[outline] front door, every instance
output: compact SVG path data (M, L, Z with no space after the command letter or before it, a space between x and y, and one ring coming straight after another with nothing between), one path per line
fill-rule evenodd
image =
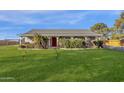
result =
M57 47L57 41L56 37L52 37L52 47Z

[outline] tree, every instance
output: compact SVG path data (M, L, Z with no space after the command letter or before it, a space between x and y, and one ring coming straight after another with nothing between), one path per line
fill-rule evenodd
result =
M124 13L123 11L120 15L120 18L123 19L124 19Z
M34 38L34 43L36 48L47 48L48 43L48 39L49 40L47 36L43 36L37 33L35 33Z
M123 11L120 15L120 17L116 20L114 26L118 29L116 30L123 29L124 29L124 13Z
M109 31L113 32L117 30L117 28L115 27L111 27L110 26Z
M115 22L115 26L118 30L120 28L121 24L122 23L120 19L117 19Z
M43 36L42 39L42 44L44 48L47 48L48 43L48 39L49 40L47 36Z
M91 27L91 30L98 33L102 34L108 31L109 31L109 29L107 25L103 23L97 23Z
M43 47L42 44L42 36L40 34L36 33L34 35L34 43L36 48L39 48Z

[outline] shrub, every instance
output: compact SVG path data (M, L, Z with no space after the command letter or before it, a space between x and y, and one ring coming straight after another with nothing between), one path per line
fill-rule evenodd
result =
M23 44L18 47L22 48L34 48L34 44Z
M26 48L34 48L34 44L28 44L27 43Z
M85 48L86 48L86 43L83 39L82 43L82 47Z
M70 48L71 47L71 43L70 40L65 40L65 46L66 48Z
M75 47L79 48L83 47L83 40L79 39L78 39L74 41L75 43Z
M22 48L26 48L25 44L23 44L18 47Z
M84 40L80 39L62 39L58 40L60 41L60 47L73 48L80 48L85 47Z
M66 40L64 39L59 39L59 47L63 47L62 48L66 47L65 44Z

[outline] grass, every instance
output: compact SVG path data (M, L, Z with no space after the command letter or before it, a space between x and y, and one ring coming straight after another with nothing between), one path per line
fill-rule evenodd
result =
M111 82L114 81L124 81L124 52L110 50L102 49L94 49L74 50L56 50L58 51L58 55L56 55L56 53L55 49L41 50L20 50L15 46L1 46L0 49L0 81L9 81L16 82L14 81L23 82L36 82L45 81L47 82L52 81L56 81L56 82L60 81L64 81L73 82L71 81L81 82L94 81L92 82L102 81L100 82L107 81Z

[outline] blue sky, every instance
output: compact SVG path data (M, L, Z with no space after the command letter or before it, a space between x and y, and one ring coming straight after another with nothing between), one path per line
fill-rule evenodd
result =
M0 13L0 39L14 39L18 38L17 34L20 34L28 31L32 29L89 29L90 27L96 23L100 22L100 23L102 22L106 24L110 27L112 27L115 21L119 16L121 12L122 11L116 10L117 11L111 10L112 11L106 10L107 11L99 10L64 10L59 10L54 11L50 10L48 11L44 10L40 11L39 10L29 11L23 10L25 11L17 10L19 11L9 10L1 10Z

